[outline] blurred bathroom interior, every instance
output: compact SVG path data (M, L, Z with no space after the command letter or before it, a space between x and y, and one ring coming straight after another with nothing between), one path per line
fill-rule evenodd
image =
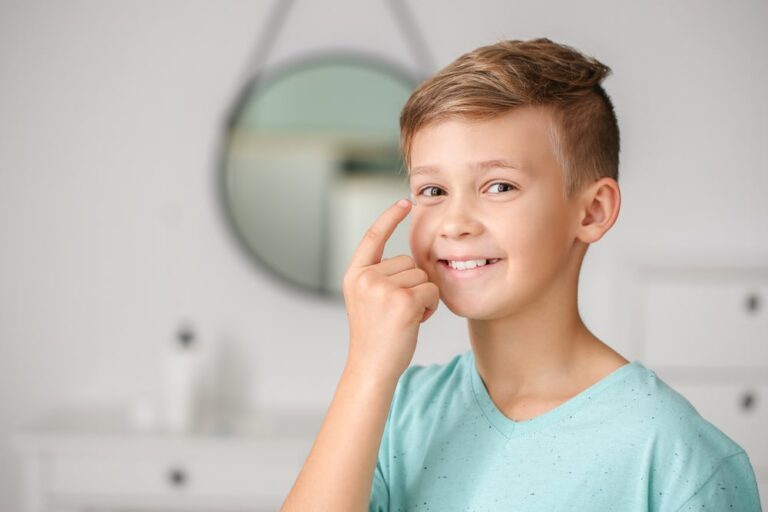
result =
M768 142L768 30L768 3L758 1L653 3L551 0L540 2L403 0L117 1L74 0L63 2L0 0L0 469L0 512L159 510L276 510L300 469L334 391L347 354L347 324L340 283L349 258L368 224L387 206L408 193L398 149L399 110L418 83L469 49L501 39L551 38L594 55L613 69L604 86L615 105L621 132L621 212L615 227L586 254L578 298L581 316L596 335L631 360L639 359L682 392L702 414L748 450L764 497L768 491L768 449L761 438L768 429L768 174L762 151ZM413 364L441 364L469 348L465 322L442 306L421 329ZM393 235L384 257L409 253L406 221Z

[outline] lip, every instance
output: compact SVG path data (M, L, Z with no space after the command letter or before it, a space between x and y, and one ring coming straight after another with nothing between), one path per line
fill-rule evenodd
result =
M489 257L485 255L448 255L438 259L440 260L459 261L465 261L483 259L489 260L492 259L500 259L502 258Z
M451 267L446 260L441 259L437 261L440 272L452 278L459 279L468 279L480 277L494 271L498 265L504 259L500 259L494 263L487 264L473 269L458 270ZM463 261L475 259L487 259L482 257L470 257L463 259L451 259L451 261Z

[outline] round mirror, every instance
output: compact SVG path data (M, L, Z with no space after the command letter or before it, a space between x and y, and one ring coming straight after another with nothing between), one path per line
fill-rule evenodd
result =
M350 259L365 231L377 216L399 198L408 196L407 174L399 151L399 113L417 84L416 79L392 64L375 58L352 56L326 56L305 59L257 76L247 84L229 119L223 145L221 191L227 217L240 244L254 259L283 281L314 292L340 297L343 277ZM384 256L408 253L406 218L387 243Z

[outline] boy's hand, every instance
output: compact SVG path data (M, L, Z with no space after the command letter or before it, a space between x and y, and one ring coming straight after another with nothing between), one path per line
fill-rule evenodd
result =
M405 207L395 204L388 208L369 228L356 250L344 277L343 292L347 310L350 334L348 361L357 368L396 381L411 362L415 350L418 331L421 323L430 317L439 305L439 290L436 284L429 282L426 272L418 268L411 256L401 255L381 261L385 244L399 223L406 217L412 206L409 201Z

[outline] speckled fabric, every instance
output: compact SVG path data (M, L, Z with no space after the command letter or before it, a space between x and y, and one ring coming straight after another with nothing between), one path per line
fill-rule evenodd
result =
M371 493L369 512L459 511L572 512L578 511L623 512L673 512L698 510L756 512L761 510L753 468L745 450L698 413L690 403L639 361L629 362L554 409L526 421L515 422L504 415L492 401L477 370L471 349L442 365L411 365L399 378L382 438Z

